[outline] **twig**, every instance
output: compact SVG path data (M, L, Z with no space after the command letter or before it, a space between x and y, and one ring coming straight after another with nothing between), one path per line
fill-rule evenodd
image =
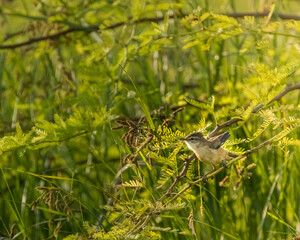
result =
M217 134L221 129L231 126L233 124L238 122L242 120L242 118L235 118L237 117L233 118L221 124L216 126L214 130L211 132L209 136L210 138L217 135Z
M248 13L244 12L228 13L223 13L221 14L226 15L230 17L237 18L244 18L245 16L262 17L266 17L268 16L270 12L268 11L263 11L265 12L260 12ZM300 20L300 16L287 14L279 13L274 13L274 16L280 18L284 20Z
M40 37L32 38L26 41L15 44L7 45L0 45L0 49L13 49L18 48L24 46L34 44L32 43L48 40L53 40L57 39L61 36L65 35L72 32L81 31L87 31L87 29L83 28L70 28L64 31L49 35L42 37ZM90 29L89 32L91 31Z
M251 113L255 113L259 111L263 107L268 105L275 101L279 101L282 97L291 91L298 89L300 89L300 83L294 85L288 86L281 92L278 94L271 100L266 104L260 104L254 108L253 109ZM231 125L240 121L242 121L242 117L235 117L221 124L216 126L214 130L211 132L209 136L210 138L216 136L221 129L231 126Z
M161 202L168 197L169 197L173 190L179 182L179 181L185 177L188 170L190 164L192 160L196 157L195 154L193 154L185 160L185 164L180 174L176 177L174 181L170 186L166 192L159 200Z
M9 33L5 36L3 40L5 41L9 40L9 39L24 33L24 30L20 30L22 31L15 32L10 34Z
M300 82L299 84L291 85L292 86L287 86L282 92L277 95L271 100L267 103L267 105L275 101L278 101L279 100L285 95L291 91L298 89L300 89Z
M148 135L144 142L137 148L136 152L127 156L124 160L124 162L129 160L134 163L137 164L137 161L135 160L138 155L152 140L154 136L155 135L149 134Z
M79 28L81 27L70 27L69 29L49 35L41 37L32 38L26 41L14 44L6 45L0 45L0 49L13 49L28 45L30 45L37 42L48 40L55 40L62 36L63 36L69 33L81 31L83 32L87 32L87 33L100 30L99 27L99 24L94 24L96 25L92 25L85 27ZM136 20L132 22L134 24L148 22L158 22L162 21L165 17L156 17L154 18L143 18ZM122 26L128 23L132 18L133 17L129 17L127 21L125 21L113 24L103 28L102 30L108 30L117 28ZM169 18L174 18L174 16L170 14ZM11 34L9 35L15 35L13 34L15 33Z
M69 29L49 35L41 37L32 38L26 41L14 44L4 45L0 45L0 49L13 49L32 44L38 42L48 40L54 40L69 33L78 31L87 32L99 31L100 22L99 24L92 25L85 27L79 28L81 27L70 27ZM253 13L222 13L220 14L235 18L241 18L246 16L263 17L268 16L269 12L255 12ZM164 20L164 16L160 17L144 18L139 19L132 22L134 24L149 22L159 22ZM117 28L129 23L133 18L128 16L128 20L116 23L105 27L101 30L108 30ZM278 13L274 15L282 19L287 20L300 20L300 16ZM22 32L18 32L7 35L7 39L13 36L20 34ZM183 18L189 15L187 14L181 14L179 15L175 15L179 18ZM173 14L168 17L171 19L175 17Z

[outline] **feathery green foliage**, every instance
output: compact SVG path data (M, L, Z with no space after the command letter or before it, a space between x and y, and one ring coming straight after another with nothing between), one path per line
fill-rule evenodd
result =
M291 239L300 235L299 223L300 215L299 169L300 81L299 21L282 14L300 10L298 3L283 1L272 4L268 1L254 1L252 5L239 1L129 1L110 1L13 0L1 2L0 13L2 30L0 34L0 114L1 118L0 155L0 176L0 239L248 239ZM211 171L211 166L191 157L192 153L181 139L191 132L201 132L207 137L219 134L227 130L232 135L222 147L228 151L242 156L227 161L228 169L219 166L207 181L202 176ZM239 16L239 12L262 12L266 16Z

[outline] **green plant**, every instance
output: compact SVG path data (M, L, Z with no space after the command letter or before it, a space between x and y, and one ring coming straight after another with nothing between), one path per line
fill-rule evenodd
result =
M3 28L0 38L1 137L0 141L1 167L0 238L33 239L272 239L292 238L299 235L299 191L297 186L300 179L298 155L300 118L299 113L299 22L282 13L287 7L297 8L284 2L267 6L269 11L241 17L236 11L240 6L238 1L97 1L21 1L5 1L0 8L1 23ZM202 131L208 139L226 130L233 136L224 144L226 149L240 156L227 162L228 170L221 166L204 177L211 170L208 166L196 160L180 139L192 131ZM211 11L215 3L220 5Z

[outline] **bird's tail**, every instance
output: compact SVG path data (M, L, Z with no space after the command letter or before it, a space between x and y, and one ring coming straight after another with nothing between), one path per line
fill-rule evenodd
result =
M230 136L230 133L228 132L226 132L224 133L220 135L219 135L221 142L225 143Z
M230 133L229 132L225 132L221 134L215 137L218 138L219 142L220 140L220 145L223 145L227 140L230 136Z

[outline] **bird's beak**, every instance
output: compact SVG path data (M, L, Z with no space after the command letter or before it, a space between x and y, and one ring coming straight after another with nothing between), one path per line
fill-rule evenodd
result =
M185 138L181 138L178 140L184 141L187 139Z

